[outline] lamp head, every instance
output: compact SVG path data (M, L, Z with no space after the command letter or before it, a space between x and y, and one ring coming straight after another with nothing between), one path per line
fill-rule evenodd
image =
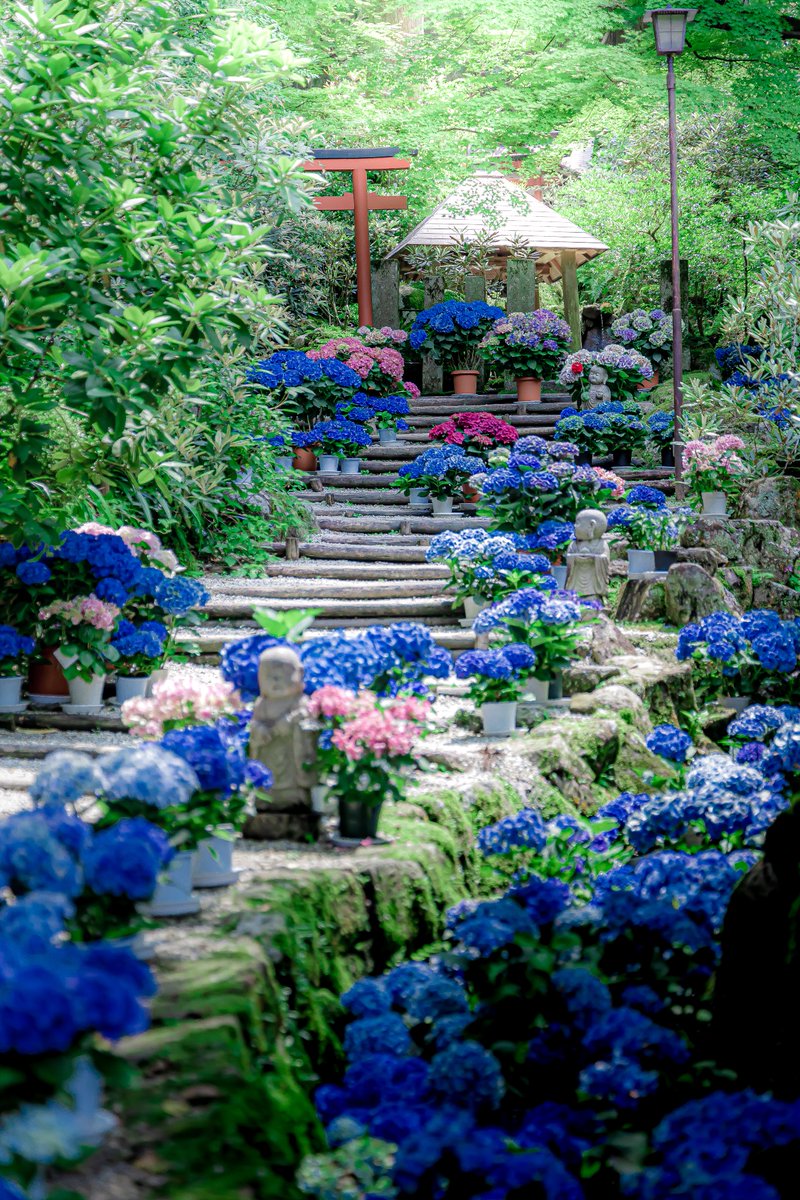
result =
M648 10L644 15L644 22L653 24L657 53L661 55L678 54L682 53L685 47L687 25L696 17L697 9L667 7L662 9Z

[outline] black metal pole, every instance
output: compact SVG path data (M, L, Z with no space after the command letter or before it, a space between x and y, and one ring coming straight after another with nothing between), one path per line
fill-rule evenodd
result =
M674 452L676 495L678 499L683 499L683 462L682 409L682 382L683 360L680 266L678 227L677 162L677 143L674 54L667 54L667 82L669 126L670 201L671 205L671 254L673 305L672 312L673 334L673 389L674 423L673 448Z

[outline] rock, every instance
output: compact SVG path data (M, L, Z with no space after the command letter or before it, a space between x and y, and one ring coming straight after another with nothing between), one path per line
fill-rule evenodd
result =
M590 813L598 807L594 786L598 774L588 760L585 743L587 738L595 743L589 749L596 762L605 747L605 753L614 759L618 750L618 734L614 723L589 719L580 721L582 738L580 747L574 736L579 723L575 720L568 730L565 721L548 720L520 743L519 750L549 783L576 805L581 812Z
M694 563L678 563L671 566L664 584L665 612L668 622L679 627L721 610L727 610L741 615L742 610L733 594L701 567Z
M257 812L248 819L243 829L244 836L258 840L267 840L274 841L283 840L305 842L309 837L316 838L320 819L319 815L309 810L292 812Z
M587 626L586 633L579 646L578 652L581 657L595 663L602 664L615 654L633 652L634 647L621 629L606 614L598 614L597 619Z
M800 591L775 581L764 581L753 588L752 607L775 609L785 620L800 617Z
M691 663L668 661L642 654L615 657L611 664L618 672L614 683L627 687L642 699L654 723L665 722L680 724L680 713L695 709L696 705L692 681Z
M784 584L792 572L800 554L800 529L785 525L778 520L749 518L735 519L699 516L683 532L681 540L683 548L697 547L714 550L726 558L728 567L740 575L769 572L777 582Z
M800 480L784 476L772 476L751 483L745 488L740 497L738 507L740 515L745 518L764 519L780 522L782 525L797 528L800 524Z
M585 663L577 663L564 672L563 677L564 691L565 695L569 696L575 693L592 691L603 683L619 676L621 672L619 668L613 665L605 664L604 665L587 662Z
M743 558L745 535L740 522L727 518L698 515L684 530L681 536L681 545L685 548L713 549L727 561L742 562Z
M684 561L693 562L711 572L727 564L728 560L724 554L711 547L701 547L691 546L679 548L677 552L678 561Z
M649 573L643 576L626 580L620 592L615 612L615 620L631 622L661 620L665 617L664 576Z
M615 714L624 722L646 734L652 730L652 724L645 705L640 697L631 688L617 684L610 684L599 688L589 693L578 693L572 696L569 707L572 713L589 715L602 711Z

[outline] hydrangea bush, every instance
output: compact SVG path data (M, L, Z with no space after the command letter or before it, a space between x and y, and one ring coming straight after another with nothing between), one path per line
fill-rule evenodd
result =
M364 392L377 397L398 393L407 397L415 393L402 381L405 367L403 356L397 348L408 336L402 331L392 331L385 335L375 330L369 340L365 337L344 337L331 339L317 349L308 352L308 358L321 364L335 360L342 362L359 377L357 386ZM374 340L376 331L380 337L380 341Z
M455 414L446 420L432 427L428 435L431 440L462 446L467 453L485 457L491 451L499 446L512 446L518 439L518 432L514 427L503 420L487 412L466 412Z
M725 434L710 440L694 440L687 442L684 448L687 481L695 502L701 502L703 492L722 492L732 499L736 497L744 484L748 471L747 465L738 452L745 449L745 442L735 434Z
M557 590L548 592L525 587L486 609L475 618L473 627L478 634L499 632L510 642L523 643L535 652L536 662L533 674L538 679L551 679L570 665L576 656L580 635L579 623L589 602L583 607L574 593Z
M529 539L522 535L509 535L478 529L458 532L446 531L433 537L426 553L426 561L445 561L451 574L447 587L453 591L455 600L460 602L469 597L492 602L526 585L544 589L555 588L556 584L550 572L551 562L546 555L526 552Z
M673 335L672 316L659 309L650 310L636 309L621 316L611 323L611 331L617 341L622 345L635 350L644 356L658 369L671 355Z
M316 418L331 417L338 403L364 387L364 382L360 374L352 367L334 355L317 358L299 351L280 350L246 370L246 381L252 386L277 393L277 400L285 413L301 418L300 424L312 425Z
M606 401L582 413L571 407L564 408L555 428L555 437L571 441L578 445L583 453L591 453L597 455L631 453L644 443L646 431L639 405L632 401Z
M484 468L483 459L467 453L461 445L446 444L441 446L433 446L425 450L415 459L400 468L395 486L407 494L412 489L420 488L433 498L442 499L458 496L468 478Z
M549 310L541 309L528 313L513 313L496 320L479 344L479 353L496 373L511 374L515 378L533 377L539 379L548 379L555 376L561 361L570 348L572 341L571 329L565 321Z
M451 369L478 369L481 361L477 347L492 323L505 315L502 309L481 302L444 301L421 311L415 318L409 336L409 345L414 349L431 354L436 361Z
M546 521L572 522L581 508L596 505L595 492L611 491L613 484L595 473L592 467L575 465L573 460L579 450L574 443L558 441L550 442L535 436L519 438L508 458L497 465L493 456L488 470L479 472L472 481L481 491L481 512L490 518L494 528L504 532L528 534Z
M757 699L791 703L800 694L797 671L800 648L800 619L784 620L774 610L752 609L739 618L723 610L682 627L675 654L679 661L692 660L694 667L695 688L703 698L717 696L726 688L728 694L736 693Z
M566 358L559 374L559 382L572 394L579 406L587 401L593 367L602 368L604 375L597 373L599 383L605 376L613 400L632 399L643 382L652 378L653 368L648 359L634 349L629 349L620 344L610 343L599 351L579 350Z

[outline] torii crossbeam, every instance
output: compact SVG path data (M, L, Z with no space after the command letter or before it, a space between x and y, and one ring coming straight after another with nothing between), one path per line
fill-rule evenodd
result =
M322 211L354 211L358 311L360 325L371 325L373 321L372 294L368 216L370 210L398 210L407 208L407 198L403 196L383 196L369 191L367 185L367 172L410 168L410 162L396 157L396 148L377 148L379 149L313 150L314 158L303 164L305 171L349 171L352 175L352 192L340 196L315 198L313 206Z

